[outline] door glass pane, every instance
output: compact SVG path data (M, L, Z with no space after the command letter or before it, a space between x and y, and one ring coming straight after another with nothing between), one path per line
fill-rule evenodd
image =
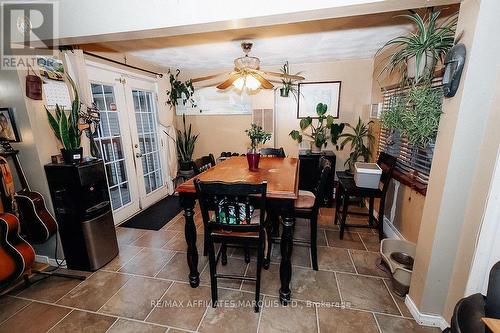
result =
M145 189L146 193L150 193L163 185L162 172L162 167L160 161L160 156L158 140L157 125L157 116L152 93L147 91L133 90L132 95L133 97L139 143L139 147L142 154L141 160L143 168Z
M91 90L93 95L93 99L96 103L100 112L101 121L99 127L98 135L96 142L100 148L105 166L112 207L114 211L131 202L127 172L124 158L118 111L115 101L113 86L98 84L91 84Z

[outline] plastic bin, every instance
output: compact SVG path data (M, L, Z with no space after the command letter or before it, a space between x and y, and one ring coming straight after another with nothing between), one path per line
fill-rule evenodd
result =
M381 178L382 170L376 163L370 163L356 162L355 165L354 179L357 187L376 189L379 188L380 176Z

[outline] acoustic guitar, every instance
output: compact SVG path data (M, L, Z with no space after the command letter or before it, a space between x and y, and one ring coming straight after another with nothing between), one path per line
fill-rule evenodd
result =
M35 253L31 245L22 238L19 233L19 221L15 215L7 213L0 213L0 290L1 290L20 277L24 274L29 275L35 259Z
M22 190L16 193L12 193L14 199L17 205L17 209L21 222L21 227L22 231L28 238L31 243L38 244L44 243L53 235L57 232L58 226L56 221L52 215L47 210L43 196L39 192L31 191L17 155L19 151L13 150L3 153L12 156L17 173L22 186ZM3 164L1 169L4 188L9 187L4 183L10 178L12 178L8 164ZM6 191L7 194L13 191Z

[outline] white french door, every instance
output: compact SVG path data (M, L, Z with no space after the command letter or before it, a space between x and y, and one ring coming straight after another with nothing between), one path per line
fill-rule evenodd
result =
M156 93L156 83L146 78L136 77L131 74L112 69L106 66L89 63L87 67L93 99L99 109L101 119L98 132L97 144L100 149L106 170L109 191L115 223L119 223L159 200L168 193L165 183L164 167L167 162L163 160L164 156L160 151L161 144L158 133Z

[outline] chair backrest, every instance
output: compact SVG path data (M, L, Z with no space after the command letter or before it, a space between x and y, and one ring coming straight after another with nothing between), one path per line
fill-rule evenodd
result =
M331 163L328 159L321 157L319 165L320 165L320 175L317 186L316 186L314 191L315 197L315 201L313 209L319 209L320 206L324 201L328 184L328 179L331 173Z
M280 148L262 148L260 149L260 153L262 156L275 157L286 157L285 154L284 150L281 146Z
M196 178L194 182L199 201L204 225L206 230L215 229L213 228L231 231L252 231L263 230L265 219L265 206L266 200L267 182L263 182L259 184L254 184L238 182L233 183L221 182L204 182ZM252 215L255 209L261 209L258 221L252 221Z
M391 177L392 179L392 174L396 165L397 159L397 158L388 154L384 152L380 152L380 154L377 163L382 170L382 174L380 180L383 184L382 193L386 193Z
M209 153L209 155L200 157L194 161L194 170L196 174L200 174L200 173L205 171L214 166L215 166L215 159L213 155Z
M485 313L486 317L500 319L500 261L491 267L489 278L487 293L487 297L485 309Z

